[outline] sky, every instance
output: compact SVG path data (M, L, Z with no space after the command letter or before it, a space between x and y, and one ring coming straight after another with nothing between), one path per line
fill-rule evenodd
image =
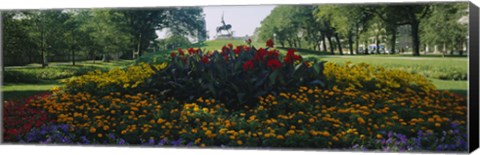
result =
M224 14L224 20L226 24L232 25L231 31L234 31L234 36L240 36L242 37L246 35L252 36L256 28L260 26L263 19L268 16L275 6L273 5L258 5L254 6L214 6L202 7L205 15L206 25L210 41L216 36L216 27L220 26L222 25L221 21L222 13ZM165 32L159 32L158 34L159 38L165 38Z
M224 15L224 19L226 24L231 24L232 26L231 31L234 31L234 36L243 36L247 35L252 36L255 30L255 28L260 27L261 22L264 18L268 16L275 6L273 5L260 5L256 6L217 6L203 7L205 15L207 30L211 40L216 34L216 27L220 26L222 25L221 20L222 12Z

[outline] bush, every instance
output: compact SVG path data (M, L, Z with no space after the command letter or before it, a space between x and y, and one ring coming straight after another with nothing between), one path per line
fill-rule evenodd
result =
M97 69L99 68L94 67L83 67L77 66L79 67L65 66L53 66L55 67L41 68L24 68L14 69L8 70L4 72L4 77L5 83L36 83L40 82L44 80L55 80L67 78L74 76L77 76L85 74L90 71ZM106 69L101 69L104 70Z
M97 70L78 77L74 77L61 81L64 85L63 90L71 93L86 92L94 92L98 95L108 94L110 92L122 91L135 93L136 92L142 91L139 86L143 84L145 79L149 78L155 71L166 67L167 63L152 65L141 63L141 64L134 66L129 67L125 69L117 68L104 72Z
M4 82L7 83L39 83L40 81L40 79L36 78L34 74L18 71L4 71L4 75L3 73L4 78Z
M171 62L166 69L159 71L147 80L146 89L155 92L159 92L167 96L173 96L181 101L187 101L202 97L210 97L218 99L226 103L227 107L237 109L246 105L251 107L256 105L256 98L271 93L276 93L294 88L300 85L309 85L324 86L323 67L323 62L309 61L303 61L299 55L295 55L295 50L289 50L286 56L281 57L277 49L264 48L257 49L246 46L238 46L234 49L232 44L223 47L221 52L203 52L198 49L188 48L188 55L180 48L177 53L171 53L172 58Z

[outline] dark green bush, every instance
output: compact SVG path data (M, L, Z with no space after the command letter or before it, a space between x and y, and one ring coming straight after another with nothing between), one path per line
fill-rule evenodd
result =
M211 97L216 98L225 103L227 107L235 109L242 107L246 105L253 106L258 102L257 97L272 93L276 93L280 91L287 91L298 88L301 85L312 85L323 86L323 62L311 62L303 61L299 55L294 55L295 50L290 50L286 56L282 57L279 55L278 50L272 49L257 49L244 46L237 46L235 50L231 44L228 46L224 46L221 52L218 51L205 53L197 49L189 48L188 55L180 48L177 53L171 53L172 59L167 68L159 71L146 81L145 85L146 89L152 89L167 96L171 96L183 101L190 101L200 97Z

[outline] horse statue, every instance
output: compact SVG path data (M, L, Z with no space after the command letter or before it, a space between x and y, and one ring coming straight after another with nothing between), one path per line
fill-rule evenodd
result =
M219 26L216 28L217 34L221 32L222 31L226 31L230 33L230 30L232 26L230 24L226 24L226 25Z
M222 18L221 23L222 21L222 26L218 26L216 29L217 34L222 32L223 31L227 31L228 35L231 35L230 29L233 27L229 24L226 24L224 20L224 15L222 12Z

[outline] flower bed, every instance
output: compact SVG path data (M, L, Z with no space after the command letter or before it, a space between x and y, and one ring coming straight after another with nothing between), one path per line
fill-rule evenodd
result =
M127 71L115 71L87 74L67 83L59 92L35 100L28 105L45 110L50 118L60 125L51 129L62 133L59 139L46 138L57 132L49 133L36 128L25 136L20 134L24 142L62 142L69 143L151 145L181 145L207 147L250 147L363 149L375 149L401 151L408 150L466 150L466 98L446 91L439 91L427 80L422 76L395 70L389 70L364 64L336 64L304 60L291 49L284 57L271 47L264 49L256 49L246 46L227 45L219 52L203 52L197 49L187 49L188 55L182 50L171 54L172 61L157 67L145 64L130 67ZM135 74L132 78L124 79L131 74ZM72 129L67 131L65 125ZM129 86L137 85L133 89Z

